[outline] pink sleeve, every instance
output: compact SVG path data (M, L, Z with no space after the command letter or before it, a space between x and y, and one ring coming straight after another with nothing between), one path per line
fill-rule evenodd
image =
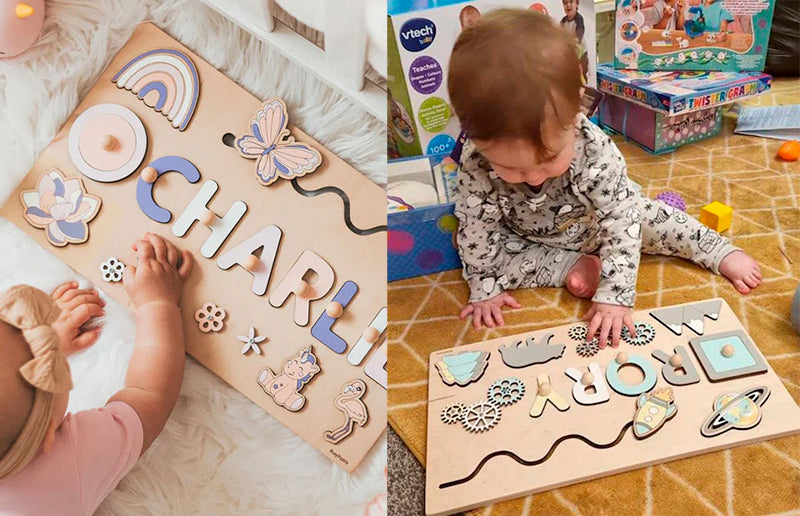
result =
M143 429L138 414L125 402L115 401L102 408L79 412L71 417L69 423L70 436L76 459L82 501L86 512L92 513L133 467L140 456L143 442Z

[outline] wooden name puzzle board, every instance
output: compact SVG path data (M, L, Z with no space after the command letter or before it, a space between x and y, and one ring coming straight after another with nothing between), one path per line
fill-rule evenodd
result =
M151 24L143 24L116 57L2 209L0 213L120 303L130 304L120 280L123 266L136 264L130 244L146 232L156 233L195 254L196 265L186 285L181 302L188 353L347 471L355 469L385 429L386 409L385 344L380 343L386 326L386 259L385 196L382 190L290 123L285 105L278 99L260 101Z
M662 462L800 432L800 410L727 304L721 298L705 301L633 313L638 332L634 339L624 331L619 347L599 350L596 342L585 344L586 327L579 323L435 352L430 355L426 488L426 512L430 515L448 514Z

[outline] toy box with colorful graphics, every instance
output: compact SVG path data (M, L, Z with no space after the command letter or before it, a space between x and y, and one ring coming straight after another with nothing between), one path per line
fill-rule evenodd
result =
M388 82L391 126L389 130L390 156L409 156L450 152L460 131L460 124L450 105L447 81L448 63L453 46L462 29L473 24L490 11L506 7L531 9L550 16L573 32L578 40L585 83L595 88L595 20L593 0L479 0L467 2L447 0L390 0L388 4L389 28Z
M598 116L601 127L612 130L630 139L648 151L657 154L668 152L684 145L717 135L721 132L722 114L722 107L716 107L669 116L615 96L605 95L599 107Z
M683 70L760 71L764 69L773 12L776 0L616 0L615 51L615 67L645 70Z
M758 72L649 72L634 70L615 70L610 63L598 65L597 75L599 91L633 102L668 115L672 115L703 110L737 101L763 93L770 89L772 79L770 75Z

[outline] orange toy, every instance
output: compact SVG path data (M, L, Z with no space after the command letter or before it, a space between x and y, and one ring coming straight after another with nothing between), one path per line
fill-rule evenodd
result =
M779 149L777 154L780 159L787 161L797 161L800 157L800 142L794 140L788 141L782 144Z

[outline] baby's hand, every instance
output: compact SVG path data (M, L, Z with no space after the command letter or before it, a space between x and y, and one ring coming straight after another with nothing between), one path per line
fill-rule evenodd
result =
M186 250L179 252L175 246L158 235L146 233L142 239L132 243L132 249L136 252L137 262L136 266L127 266L123 274L123 282L125 289L133 302L136 308L152 303L163 303L177 305L180 300L184 280L188 277L193 265L193 258L191 253Z
M105 303L99 296L97 290L78 289L78 282L73 281L62 284L53 291L51 297L62 311L52 326L59 336L62 351L68 355L89 347L95 343L101 331L99 327L86 330L81 328L93 317L103 316Z
M599 329L599 348L605 348L608 338L609 332L611 335L611 343L612 347L618 347L623 325L627 327L632 336L636 337L636 329L631 317L632 309L629 307L595 302L584 317L584 320L589 322L587 336L587 340L592 340Z
M521 308L520 303L516 299L506 292L502 292L496 296L484 301L472 303L468 304L460 313L460 319L464 320L468 315L472 314L474 328L479 331L482 327L482 321L487 327L492 328L504 325L501 309L506 305L515 308Z

